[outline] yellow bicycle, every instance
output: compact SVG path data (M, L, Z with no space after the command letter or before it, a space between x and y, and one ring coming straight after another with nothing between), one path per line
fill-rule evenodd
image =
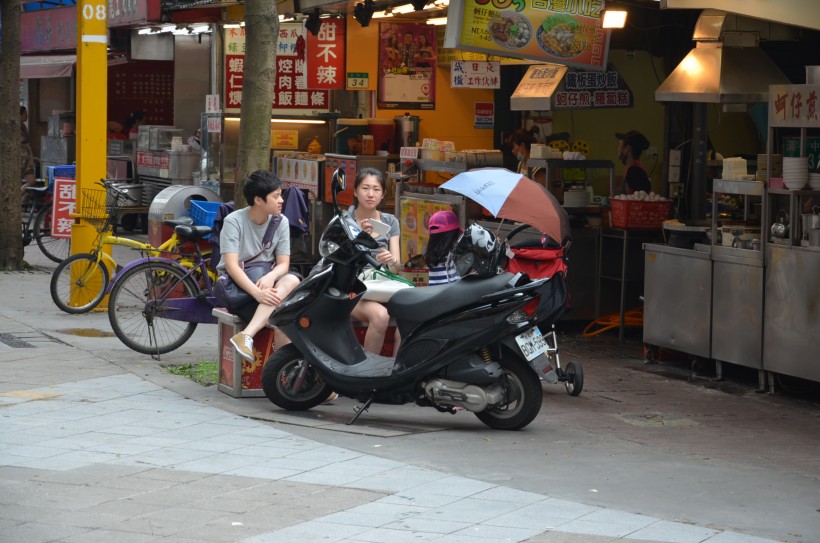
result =
M106 234L112 227L117 217L117 207L127 200L134 200L127 193L127 189L121 189L102 179L100 183L106 190L94 189L85 191L84 215L92 218L88 221L94 225L99 234L95 241L95 246L90 253L83 253L72 255L59 264L53 273L50 283L50 293L55 304L62 310L71 314L80 314L88 312L98 306L105 296L109 286L111 270L117 272L120 268L114 258L102 250L104 246L118 245L139 251L142 256L179 255L179 264L186 268L195 267L192 258L182 253L176 233L158 247L154 247L149 243ZM179 220L165 221L170 226L181 224ZM209 270L213 281L217 276ZM110 205L105 204L106 197Z

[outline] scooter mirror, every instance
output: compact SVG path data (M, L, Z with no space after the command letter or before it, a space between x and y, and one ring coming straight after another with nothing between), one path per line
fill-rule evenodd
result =
M346 182L344 171L340 169L338 169L333 173L331 181L332 187L333 192L337 194L345 190L345 186Z

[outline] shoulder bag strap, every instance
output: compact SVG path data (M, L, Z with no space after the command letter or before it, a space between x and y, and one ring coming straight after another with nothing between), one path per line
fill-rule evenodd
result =
M243 260L243 266L261 255L268 247L272 241L275 231L281 222L281 215L274 215L271 219L263 236L262 243L262 250L247 259Z

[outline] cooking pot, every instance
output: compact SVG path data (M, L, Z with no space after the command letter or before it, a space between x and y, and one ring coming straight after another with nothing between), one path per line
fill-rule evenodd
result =
M778 213L776 218L776 222L771 226L771 233L773 237L782 239L788 237L789 227L788 222L788 215L785 211L781 209Z
M733 238L732 247L750 250L760 250L760 240L755 238L743 236L737 236Z

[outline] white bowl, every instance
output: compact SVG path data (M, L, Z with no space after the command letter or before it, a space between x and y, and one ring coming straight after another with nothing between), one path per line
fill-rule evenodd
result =
M799 179L792 179L784 178L784 184L788 190L799 190L803 189L806 185L806 181Z

